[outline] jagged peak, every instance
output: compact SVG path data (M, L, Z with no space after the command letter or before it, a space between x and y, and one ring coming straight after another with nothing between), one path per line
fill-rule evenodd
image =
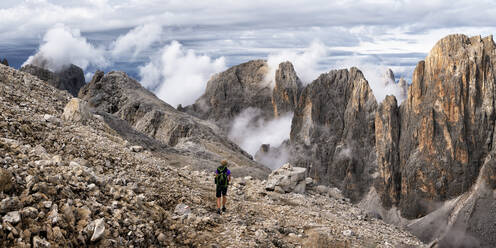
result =
M496 48L492 35L487 36L483 38L480 35L469 37L463 34L453 34L445 37L441 39L436 43L427 56L426 60L430 60L435 58L446 57L453 57L457 55L460 51L469 49L471 47L475 48L478 47L482 47L483 50L487 52L494 51Z
M276 69L275 81L276 87L280 85L290 86L293 87L302 88L302 83L295 70L293 65L290 61L286 61L280 63L277 70Z
M384 76L384 85L394 84L396 82L394 73L393 72L390 68L388 68L385 73Z

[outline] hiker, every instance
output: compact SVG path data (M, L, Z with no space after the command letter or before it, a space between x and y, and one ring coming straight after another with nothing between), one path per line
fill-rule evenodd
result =
M217 168L215 178L216 187L217 207L217 213L221 215L221 196L223 196L222 203L222 212L226 211L227 194L227 190L229 183L231 180L231 173L229 169L227 167L228 163L226 160L222 160L221 165Z

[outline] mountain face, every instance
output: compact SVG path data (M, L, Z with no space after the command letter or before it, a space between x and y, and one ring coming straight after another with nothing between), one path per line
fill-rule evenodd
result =
M155 95L144 88L135 80L129 77L124 72L112 72L105 74L98 70L91 81L80 90L79 98L87 101L90 107L102 113L106 113L113 117L123 121L135 130L163 143L167 146L187 154L202 157L207 161L202 162L194 162L195 167L215 169L219 161L227 158L235 163L233 170L243 175L249 175L259 178L264 178L268 173L269 169L253 161L251 156L225 137L219 134L218 128L210 123L201 120L179 111L159 99ZM122 124L115 122L114 129L121 129Z
M386 149L377 150L380 154L379 167L384 169L382 176L385 182L390 181L390 191L383 196L383 200L399 203L404 216L411 218L422 216L431 211L434 202L450 199L468 191L474 183L487 156L493 149L495 112L494 107L495 89L494 64L496 52L492 37L483 38L477 37L469 38L463 35L453 35L440 40L431 51L425 61L419 62L414 72L412 83L407 99L398 110L393 102L384 102L385 116L377 115L377 123L386 128L376 130L376 137L385 137L377 143L383 143ZM402 181L397 181L399 172Z
M309 168L309 175L320 183L336 186L342 190L345 195L356 201L367 191L371 183L376 164L374 122L377 105L374 95L363 75L356 67L349 70L336 70L323 74L304 89L301 94L293 118L290 137L290 142L293 149L291 161L296 166Z
M80 67L72 64L57 72L53 72L34 65L26 65L19 70L32 74L42 80L47 82L58 89L62 90L66 90L75 97L78 93L81 87L82 87L86 84L83 71Z
M394 98L388 97L380 106L376 116L376 139L379 175L376 187L384 207L398 206L403 216L410 218L423 217L409 224L409 228L425 241L438 240L441 247L450 247L468 240L464 247L489 247L495 242L496 230L490 223L494 223L493 214L496 210L496 196L495 141L495 79L496 46L491 36L484 38L477 36L469 38L463 35L450 35L438 42L424 61L419 62L414 72L412 83L406 100L398 107Z
M202 119L214 121L222 130L227 131L233 119L244 110L250 108L260 109L262 114L261 118L270 119L293 111L302 88L302 84L297 76L291 63L287 62L280 64L276 74L275 82L271 82L266 79L266 74L270 70L265 60L254 60L230 68L227 70L214 76L208 81L206 91L193 105L179 109ZM274 89L271 88L271 84L275 84Z
M196 134L205 128L192 117L173 111L171 107L157 99L122 72L96 73L92 83L80 92L91 102L76 98L27 73L0 64L0 201L0 247L269 247L370 247L380 245L399 247L425 247L421 242L406 231L364 215L363 211L330 191L307 188L306 194L282 194L265 190L265 181L250 177L244 177L237 171L233 171L233 180L229 187L227 211L219 216L215 210L214 175L210 169L195 170L194 163L209 164L209 153L182 153L196 148L192 146L182 149L181 145L186 138L180 138L174 147L149 146L154 139L137 131L145 117L130 113L131 102L140 102L137 113L149 108L154 112L161 112L166 118L178 118L177 122L193 123L190 127L200 129L191 133ZM203 136L191 136L191 142L207 146L205 139L216 139L206 132ZM224 156L232 163L231 156L232 152L227 150ZM221 153L225 146L215 144ZM135 147L135 142L141 142L142 147ZM126 124L134 124L128 131ZM118 117L129 118L129 123ZM97 106L96 112L89 105ZM157 134L164 131L158 127ZM159 122L159 127L167 123Z

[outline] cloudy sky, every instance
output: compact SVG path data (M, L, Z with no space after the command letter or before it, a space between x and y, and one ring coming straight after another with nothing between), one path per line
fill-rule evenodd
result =
M409 79L416 63L425 57L436 41L448 34L459 33L484 36L496 33L496 1L440 1L436 0L422 1L396 0L355 1L339 0L335 1L297 0L289 1L261 0L242 1L226 0L168 0L1 0L0 5L0 57L6 57L15 68L25 63L41 63L49 69L56 70L69 62L84 68L88 78L97 69L126 71L171 104L189 104L201 94L210 75L251 59L267 59L274 64L283 60L291 60L303 81L309 82L322 72L344 67L356 66L363 69L368 81L376 81L388 67L392 68L398 78L402 76Z

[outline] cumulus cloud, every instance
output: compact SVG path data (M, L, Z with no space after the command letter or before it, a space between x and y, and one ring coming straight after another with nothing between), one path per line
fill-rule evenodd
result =
M232 140L251 155L255 155L262 144L270 144L271 147L279 147L285 140L289 139L291 128L292 114L285 115L271 120L264 120L262 117L262 110L255 108L247 108L234 118L228 136ZM285 160L282 158L276 158L274 159Z
M174 41L162 49L159 55L155 57L147 64L139 68L139 73L141 77L141 82L145 87L153 89L158 97L173 106L181 105L190 105L204 93L207 82L210 76L226 69L226 66L224 57L213 59L205 55L198 55L191 49L184 49L179 42Z
M133 29L126 34L118 37L116 41L111 45L113 46L112 55L115 56L129 55L135 57L143 51L147 49L155 42L159 41L161 37L162 33L162 27L157 24L145 24L137 27Z
M84 70L90 65L101 66L106 66L108 62L104 55L105 53L104 49L96 48L86 40L86 38L82 37L80 31L76 29L71 29L63 25L57 25L45 33L42 43L36 54L30 56L24 64L31 64L54 71L58 71L67 65L74 64L80 67Z
M267 61L269 68L269 72L267 73L266 80L267 82L271 82L271 85L274 86L275 78L275 73L278 67L281 62L290 61L293 65L297 74L300 78L304 84L309 84L312 80L316 79L319 74L323 72L318 66L327 55L328 50L322 42L315 40L311 44L308 48L306 48L299 52L290 50L284 50L274 54L269 54Z

